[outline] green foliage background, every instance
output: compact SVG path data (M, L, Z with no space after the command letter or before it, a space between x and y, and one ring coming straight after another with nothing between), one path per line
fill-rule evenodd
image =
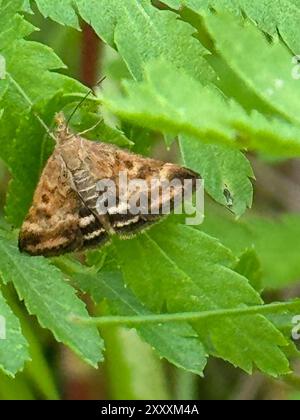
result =
M74 351L82 360L95 367L106 358L108 372L113 379L119 371L125 372L119 383L111 384L111 394L117 398L170 398L161 365L146 342L160 358L193 375L203 376L209 356L223 360L251 375L255 370L276 378L291 378L291 372L297 373L298 350L291 338L292 318L300 313L300 300L288 301L275 305L285 287L296 284L300 276L299 242L300 218L298 214L288 214L272 219L247 210L252 206L255 175L248 158L255 154L258 159L276 162L300 157L300 81L293 77L298 65L294 58L299 48L300 6L296 0L165 0L159 4L148 0L34 0L0 0L0 156L11 175L0 231L0 314L7 318L7 340L0 340L0 396L34 398L36 390L41 398L58 398L53 372L43 352L43 343L37 338L40 327L27 314L35 316L40 326L50 331L56 339ZM52 141L36 119L36 112L52 127L54 113L63 109L67 115L88 89L70 75L58 55L69 35L76 39L81 20L89 23L105 44L103 71L107 77L96 98L87 101L73 120L74 129L83 130L103 117L105 121L90 134L90 138L111 142L144 154L153 152L158 135L165 137L164 154L170 146L178 145L179 161L202 174L205 181L208 202L205 224L196 228L184 225L181 218L173 216L148 232L128 241L115 241L106 249L87 253L85 259L70 256L53 259L35 258L20 254L17 248L17 232L29 208L33 192L44 164L53 148ZM64 26L64 38L34 42L36 28L31 22L45 23L39 14ZM132 322L138 334L124 328L132 316L138 316ZM151 374L148 388L141 384L141 378ZM85 324L72 322L71 315L84 318ZM106 319L93 321L90 317L100 314ZM151 322L151 316L161 314L160 321ZM140 369L146 357L149 362L147 368ZM89 312L81 298L90 301ZM10 379L25 368L24 374ZM121 346L126 355L116 351ZM71 68L76 66L69 56ZM196 313L192 320L187 313ZM178 395L183 398L183 388Z

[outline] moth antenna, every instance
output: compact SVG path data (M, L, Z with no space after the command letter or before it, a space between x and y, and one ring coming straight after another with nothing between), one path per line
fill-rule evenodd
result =
M66 126L68 128L71 121L73 117L76 113L77 111L85 101L91 94L94 94L94 87L87 92L87 93L76 106L69 117L67 121ZM103 76L96 84L96 86L99 86L106 78L106 76Z
M104 120L102 119L100 120L95 124L91 127L79 133L77 133L78 136L82 136L87 133L93 130L98 126L103 123Z
M26 93L22 88L8 72L7 75L10 80L10 81L25 100L31 108L32 110L33 115L34 115L41 125L46 131L49 136L56 142L57 140L55 136L44 121L34 109L34 105L33 103Z

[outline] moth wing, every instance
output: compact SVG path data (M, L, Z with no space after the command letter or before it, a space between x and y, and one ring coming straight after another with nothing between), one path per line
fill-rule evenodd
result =
M24 222L21 228L19 236L19 249L32 255L54 256L69 252L78 251L90 246L96 245L106 241L108 237L98 220L94 218L93 214L85 207L73 189L58 153L55 151L48 161L44 169L34 194L32 205Z
M118 234L126 237L139 231L158 220L165 215L164 210L169 208L169 213L173 210L177 197L182 198L184 190L184 180L191 179L192 189L191 193L195 191L196 185L196 179L200 178L197 173L177 165L153 159L143 157L108 144L86 141L84 141L88 151L90 170L93 178L96 182L105 178L112 180L116 186L117 197L120 190L120 173L125 174L128 181L138 181L139 187L130 189L126 198L122 203L117 200L116 205L108 206L108 213L109 221L114 231ZM131 211L130 204L136 202L138 205L140 200L139 210ZM166 182L173 182L173 186L170 190L162 188ZM152 194L153 184L159 193ZM145 206L141 202L148 204Z

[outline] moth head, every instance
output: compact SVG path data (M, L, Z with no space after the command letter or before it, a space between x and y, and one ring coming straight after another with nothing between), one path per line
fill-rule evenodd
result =
M58 144L61 144L69 139L72 135L68 127L64 114L61 112L55 115L56 131L56 136Z

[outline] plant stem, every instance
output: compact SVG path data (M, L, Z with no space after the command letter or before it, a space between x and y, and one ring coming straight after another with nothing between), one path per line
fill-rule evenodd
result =
M81 324L88 325L104 326L107 325L128 325L132 326L144 324L159 324L171 322L180 322L205 320L218 317L250 315L259 313L260 314L264 314L285 311L293 309L300 311L300 300L296 300L291 302L275 303L262 306L263 305L230 309L226 309L198 312L171 313L169 314L145 315L141 316L108 316L89 318L71 316L73 321Z
M92 27L85 23L82 23L82 35L81 58L81 73L80 78L83 83L91 88L95 86L98 79L98 67L99 63L98 60L100 56L102 48L102 44L99 38L95 32Z

